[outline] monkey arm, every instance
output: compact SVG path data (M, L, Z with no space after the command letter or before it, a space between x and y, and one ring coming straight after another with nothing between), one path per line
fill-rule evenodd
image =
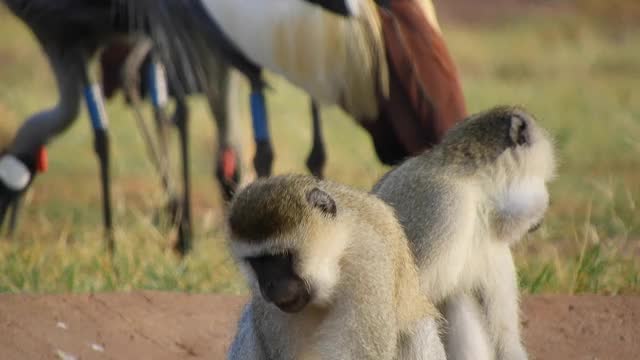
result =
M390 360L394 358L397 335L394 330L397 326L392 319L388 319L388 314L392 314L394 310L390 308L386 309L387 300L379 300L375 295L364 304L358 299L344 299L333 305L331 311L320 325L316 333L319 334L311 346L299 359L304 360L338 359L345 360Z
M487 328L490 340L494 347L497 360L527 360L527 355L521 342L520 331L517 276L515 267L509 247L505 246L501 250L496 249L493 253L493 266L487 268L488 273L481 287L480 298L487 322Z
M541 222L549 202L549 197L543 178L533 177L535 178L526 178L512 184L494 200L495 206L493 213L491 215L491 223L496 235L497 239L512 243L517 241L525 235L528 231Z
M425 318L416 325L413 333L401 337L402 344L398 359L407 360L421 360L425 359L434 360L446 360L445 350L438 331L438 326L437 321L431 316Z
M487 360L492 358L493 351L484 324L484 317L477 300L463 290L458 294L453 295L444 303L443 310L444 315L447 320L444 333L445 345L450 359L466 359Z
M356 245L348 251L358 252L359 256L341 260L340 281L332 298L336 300L331 305L331 310L321 322L317 331L318 336L311 348L310 356L301 359L388 360L395 359L398 337L398 322L395 316L397 312L393 286L396 282L392 271L380 271L380 269L392 269L392 256L380 251L381 247L372 244L381 240L375 232L364 230L362 237L370 240L369 244ZM363 270L372 266L377 268L369 271ZM349 348L351 353L344 353Z
M230 347L227 358L229 360L241 360L245 359L260 360L267 359L260 342L254 331L253 322L253 313L250 305L246 305L243 310L241 317L238 323L237 331L233 342Z

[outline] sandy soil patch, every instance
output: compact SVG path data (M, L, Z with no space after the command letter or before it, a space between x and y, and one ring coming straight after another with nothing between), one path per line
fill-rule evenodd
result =
M220 295L195 295L161 292L123 293L82 295L0 295L0 359L223 359L234 332L236 321L245 298ZM534 296L523 299L523 325L525 340L532 359L636 359L640 353L640 297L624 296L617 297L595 296Z

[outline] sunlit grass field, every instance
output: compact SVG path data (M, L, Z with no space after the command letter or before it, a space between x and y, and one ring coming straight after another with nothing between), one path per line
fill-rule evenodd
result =
M444 24L445 37L461 72L468 107L472 113L500 104L520 104L531 110L555 137L560 164L558 178L551 187L551 207L542 229L519 244L515 253L524 292L595 293L640 293L640 89L640 29L631 27L613 32L592 25L590 20L570 14L546 14L515 18L495 25ZM224 239L224 209L213 176L215 127L203 100L192 99L191 145L194 194L195 249L184 261L171 252L172 232L157 224L156 213L165 200L130 111L120 98L108 105L112 137L113 171L117 253L111 260L103 249L98 174L89 122L85 111L70 130L49 144L50 171L38 177L25 199L18 232L14 238L0 238L0 292L77 292L146 289L241 293L245 290L226 249ZM0 6L0 143L4 143L27 116L56 102L56 92L47 64L31 34ZM304 162L310 147L310 122L308 98L278 78L271 76L268 104L276 156L274 173L305 172ZM367 190L387 169L377 163L368 135L335 107L322 109L329 158L326 177ZM245 175L251 180L252 141L247 110L241 124Z

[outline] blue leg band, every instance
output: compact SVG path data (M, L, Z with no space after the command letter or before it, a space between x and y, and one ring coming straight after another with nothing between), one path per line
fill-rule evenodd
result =
M269 140L269 126L267 123L267 109L264 100L264 96L261 91L255 91L251 93L251 116L253 123L253 136L256 141Z
M84 91L84 95L86 102L92 126L94 130L103 130L108 128L108 119L104 107L104 102L101 90L98 84L94 84L85 87Z
M161 65L153 61L150 61L147 66L147 88L149 89L151 98L152 104L156 109L164 107L167 101L167 95L168 91L166 78L164 72L161 67Z

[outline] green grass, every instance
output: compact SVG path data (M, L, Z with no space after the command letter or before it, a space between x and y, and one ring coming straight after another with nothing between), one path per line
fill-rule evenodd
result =
M524 292L597 293L640 293L640 277L640 125L640 30L632 26L612 35L579 16L564 15L531 16L507 23L469 27L457 24L444 27L445 36L461 72L470 111L476 112L498 104L520 104L531 110L555 136L560 163L559 176L551 187L552 204L543 229L518 244L515 255ZM241 292L245 289L225 248L222 203L212 176L215 129L202 99L192 100L192 166L194 189L195 252L182 262L170 251L173 234L154 226L155 210L165 202L158 181L146 156L131 114L119 99L108 106L112 129L115 216L118 252L112 261L106 256L102 244L100 200L96 162L92 150L92 139L86 114L50 145L50 172L40 176L26 196L19 232L14 239L0 238L0 292L73 292L143 289L157 289L202 292ZM49 70L33 38L22 25L0 9L0 144L30 113L54 103L56 95ZM322 112L329 156L327 177L367 190L386 169L377 163L368 135L336 108L328 108ZM304 161L310 146L310 122L307 98L280 79L271 76L272 91L267 98L276 153L275 172L305 172ZM243 167L249 174L253 147L250 135L248 114L242 121Z

